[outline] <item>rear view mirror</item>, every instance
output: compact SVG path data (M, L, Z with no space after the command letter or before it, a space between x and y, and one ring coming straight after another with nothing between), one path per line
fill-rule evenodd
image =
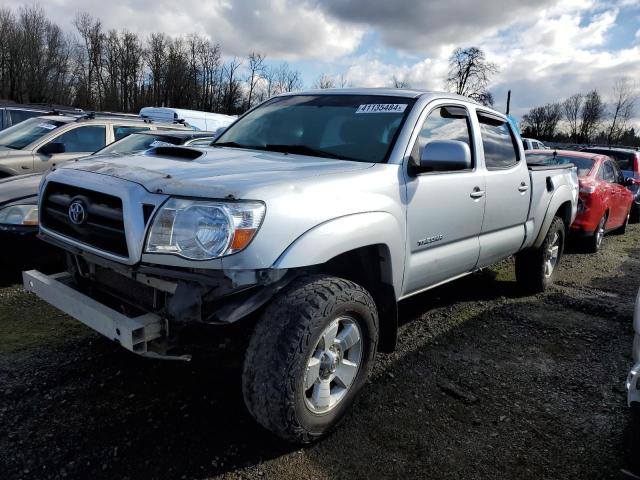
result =
M420 169L426 171L452 171L467 170L472 168L471 155L469 147L466 143L460 141L450 140L435 140L426 144L423 149L420 161Z
M64 144L59 142L49 142L41 147L38 152L45 155L49 155L65 153L66 149Z

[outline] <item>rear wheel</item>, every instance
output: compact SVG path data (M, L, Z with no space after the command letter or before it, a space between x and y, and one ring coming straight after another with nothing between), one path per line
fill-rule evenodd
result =
M263 426L285 440L297 443L309 443L329 433L345 416L367 379L376 353L378 337L378 318L374 300L364 288L352 282L335 277L315 275L301 277L288 286L267 308L257 325L247 350L243 372L243 390L246 406L253 417Z
M595 253L599 251L602 245L603 240L605 232L605 227L607 218L607 214L605 213L602 218L601 218L592 235L591 235L585 239L584 244L587 251L591 253Z
M565 228L564 223L560 217L555 217L551 224L546 236L542 244L539 248L524 251L516 255L516 278L519 284L526 290L533 293L542 292L553 282L553 276L562 256L565 242Z

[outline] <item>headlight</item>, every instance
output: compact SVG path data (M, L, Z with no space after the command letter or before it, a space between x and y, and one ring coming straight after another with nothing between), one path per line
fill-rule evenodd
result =
M38 226L38 205L12 205L0 209L0 224L13 225Z
M164 204L156 214L148 235L145 253L176 254L188 259L199 260L212 259L241 251L250 243L261 224L265 213L265 205L260 202L218 202L173 198Z

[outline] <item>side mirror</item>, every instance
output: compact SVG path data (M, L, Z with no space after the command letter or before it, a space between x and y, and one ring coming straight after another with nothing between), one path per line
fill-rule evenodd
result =
M65 153L66 149L64 144L59 142L49 142L41 147L38 152L45 155L49 155Z
M423 149L420 161L420 169L426 171L452 171L467 170L472 168L471 154L469 146L465 142L450 140L437 140L427 143Z
M219 127L219 128L215 130L213 137L213 141L214 141L223 134L227 127Z

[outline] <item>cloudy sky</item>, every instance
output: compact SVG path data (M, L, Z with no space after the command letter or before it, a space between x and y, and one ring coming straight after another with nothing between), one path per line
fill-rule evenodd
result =
M76 11L86 11L101 19L107 28L127 29L144 35L155 30L178 36L197 31L221 43L225 54L243 56L252 51L265 52L271 62L286 61L302 72L306 86L310 86L320 74L343 75L352 86L387 86L394 76L417 88L443 90L448 56L455 47L476 46L484 49L489 59L499 65L501 71L494 77L491 87L498 108L503 109L508 88L513 91L512 110L518 116L531 107L597 87L606 97L617 77L626 76L640 82L640 0L360 0L47 0L39 2L51 19L68 29ZM18 6L21 2L0 0L7 6Z

